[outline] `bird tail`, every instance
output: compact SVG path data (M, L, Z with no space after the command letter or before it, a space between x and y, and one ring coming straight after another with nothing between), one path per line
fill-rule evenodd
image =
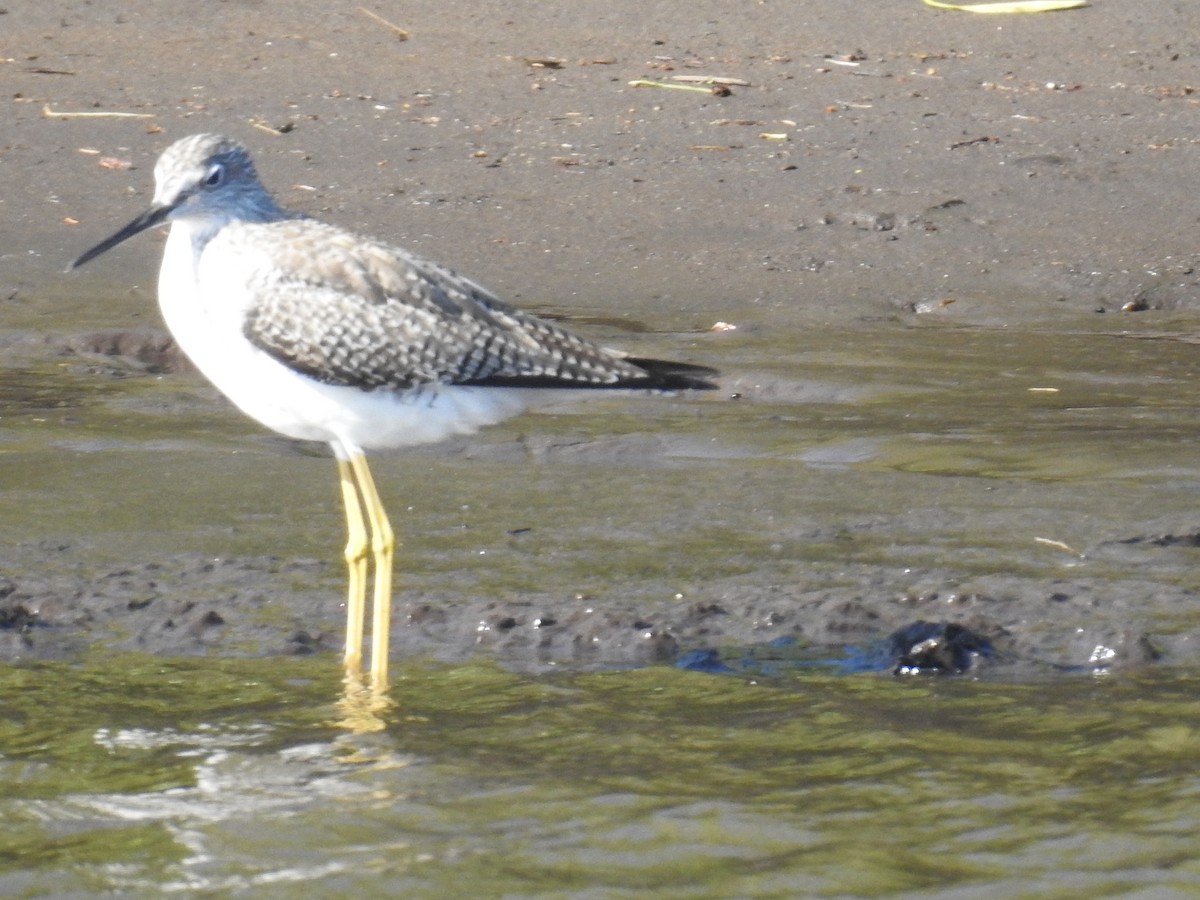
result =
M720 374L717 370L709 367L664 360L630 357L626 357L625 362L630 363L645 372L645 378L634 381L627 386L656 390L715 390L719 386L712 380Z

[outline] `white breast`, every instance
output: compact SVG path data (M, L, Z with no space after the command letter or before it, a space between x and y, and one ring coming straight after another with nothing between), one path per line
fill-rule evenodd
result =
M385 390L366 391L353 387L325 384L289 368L251 344L243 334L244 313L255 301L248 288L249 274L237 254L205 251L201 262L194 250L193 224L182 218L171 225L159 278L159 304L167 325L184 352L210 381L248 415L273 430L296 439L322 441L366 449L406 446L439 441L453 434L467 434L521 412L526 406L526 392L511 389L434 385L401 392Z

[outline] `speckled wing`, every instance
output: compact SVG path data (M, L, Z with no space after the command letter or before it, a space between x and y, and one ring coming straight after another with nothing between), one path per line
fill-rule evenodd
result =
M309 219L230 227L213 240L238 240L238 231L253 232L242 237L256 247L245 259L270 259L273 264L256 268L248 278L253 299L246 311L244 334L253 344L291 368L326 383L369 389L405 389L429 383L540 387L643 387L654 388L713 387L704 378L715 373L702 367L626 358L507 305L467 278L399 250Z

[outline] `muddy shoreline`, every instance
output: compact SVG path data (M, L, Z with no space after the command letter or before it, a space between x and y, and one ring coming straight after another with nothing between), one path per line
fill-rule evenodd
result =
M166 654L335 653L341 641L339 530L320 482L291 509L259 483L320 478L324 459L261 436L188 372L163 335L152 297L160 243L150 237L82 273L62 274L67 261L145 206L155 157L173 139L202 130L226 131L250 145L264 179L285 204L393 241L468 273L507 298L640 354L678 356L722 370L722 395L531 418L491 436L411 455L443 481L494 471L514 494L472 527L512 557L503 577L479 572L439 516L470 498L439 498L414 526L435 534L406 561L415 580L397 591L395 653L457 660L482 650L518 666L606 666L668 661L696 647L746 647L788 635L820 648L878 639L915 620L960 622L1003 649L991 667L1037 674L1056 666L1137 666L1196 662L1195 514L1197 421L1186 401L1200 294L1195 207L1185 194L1200 71L1188 4L1107 1L1068 14L998 17L936 12L914 2L863 16L852 3L823 0L734 12L719 2L653 9L617 3L515 11L500 3L408 5L407 41L354 7L293 4L285 22L258 5L201 4L187 30L157 5L132 20L118 3L61 3L5 13L10 107L0 159L0 298L4 304L7 490L0 589L0 657L65 659L98 645ZM607 494L609 537L553 497L582 485ZM628 84L687 73L748 81L725 96ZM247 510L202 502L236 456ZM137 528L99 540L124 496L144 505ZM945 464L931 455L965 437L977 443L975 456ZM269 552L245 534L263 528L272 547L300 523L299 545ZM1044 470L1055 455L1089 458L1096 471ZM965 383L978 397L936 419L927 404L950 404ZM680 482L667 499L641 507L666 474ZM1013 461L1035 421L1039 458ZM1036 408L1047 390L1061 391L1062 408ZM1125 460L1120 442L1158 441ZM541 507L520 486L548 483ZM1052 336L1079 342L1068 359ZM120 481L146 471L145 489Z

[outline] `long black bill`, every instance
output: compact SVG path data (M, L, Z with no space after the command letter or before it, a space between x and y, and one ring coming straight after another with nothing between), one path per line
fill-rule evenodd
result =
M68 270L78 268L103 253L139 233L163 222L175 207L164 205L153 207L132 221L117 232L82 254L68 265Z

